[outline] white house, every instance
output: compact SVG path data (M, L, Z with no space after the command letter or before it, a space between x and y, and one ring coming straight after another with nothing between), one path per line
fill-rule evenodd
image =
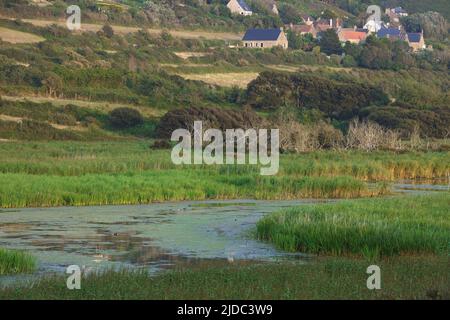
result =
M367 29L369 33L376 33L381 29L383 25L382 21L377 21L373 19L372 19L368 21L367 22L364 26L363 29Z
M246 16L252 15L253 13L251 9L248 5L244 0L230 0L227 5L227 6L232 13Z

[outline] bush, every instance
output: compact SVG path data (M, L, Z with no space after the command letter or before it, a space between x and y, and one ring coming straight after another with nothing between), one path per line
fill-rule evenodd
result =
M194 121L203 121L203 130L210 128L214 128L222 130L239 128L243 129L254 128L256 129L262 126L263 119L256 114L255 112L248 108L241 110L236 110L206 107L193 107L189 108L177 109L167 112L162 118L158 125L156 133L157 137L166 139L171 137L172 132L177 129L186 129L193 133Z
M57 112L52 115L50 121L60 125L73 126L77 124L75 117L70 114L63 113L61 112Z
M164 139L160 139L162 140L156 140L152 146L151 145L151 149L170 149L171 147L171 145L169 141Z
M355 149L360 149L365 151L369 151L382 148L394 150L398 150L401 149L401 141L398 132L384 128L374 122L366 121L361 122L355 119L350 124L347 136L347 147Z
M142 116L138 110L125 107L120 108L116 108L110 112L110 121L112 125L117 128L129 128L134 127L138 125L143 124L144 120Z

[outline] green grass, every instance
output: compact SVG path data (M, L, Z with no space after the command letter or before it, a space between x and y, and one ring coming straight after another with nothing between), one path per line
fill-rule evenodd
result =
M408 196L380 199L365 199L346 201L336 203L301 206L281 211L265 217L257 223L257 235L259 239L269 241L284 250L327 255L341 255L388 256L402 254L448 254L450 241L450 194L443 193L438 195Z
M261 199L334 198L351 198L378 195L388 193L388 185L382 181L392 181L399 178L428 178L445 177L450 170L450 152L411 153L399 154L384 152L369 153L350 151L342 152L324 151L294 155L281 155L279 175L267 177L260 176L258 167L246 165L200 166L175 166L170 159L170 150L151 150L151 141L93 142L18 142L0 143L0 207L121 204L136 204L172 200L237 199L250 198ZM380 181L374 188L370 188L362 181Z
M0 248L0 275L14 274L23 273L33 272L36 268L36 261L34 257L27 253L20 251L12 250L8 250Z
M305 264L291 262L257 264L240 262L226 264L219 262L206 262L187 268L180 268L151 277L144 272L123 271L89 275L81 280L81 290L68 290L66 286L66 277L60 276L45 278L32 286L16 287L0 290L0 299L178 299L182 300L199 299L449 299L448 276L448 260L444 257L400 257L373 261L346 259L321 259L310 261ZM366 270L371 263L381 267L381 290L368 290L366 286L367 277Z
M153 171L124 174L91 174L67 177L18 174L0 174L0 207L76 206L87 205L147 204L152 202L213 199L285 199L308 198L349 198L374 195L384 192L383 188L371 190L362 182L350 177L306 177L294 179L283 177L262 177L257 174L233 174L222 176L198 170L168 170L159 172Z

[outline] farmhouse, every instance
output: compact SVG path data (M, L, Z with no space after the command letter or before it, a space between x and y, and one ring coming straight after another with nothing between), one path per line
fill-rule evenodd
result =
M295 24L297 25L292 24L286 25L286 29L287 28L296 33L301 35L310 34L315 38L317 38L318 34L325 31L329 29L334 29L336 30L340 28L343 22L339 19L319 19L315 22L311 17L306 15L302 18L305 24Z
M406 38L404 33L401 28L386 28L382 27L377 33L377 37L380 38L387 38L394 41L399 40L407 40L404 38Z
M277 46L287 49L288 47L288 41L283 29L279 28L280 29L249 29L245 34L242 40L244 47L251 48L269 48Z
M367 38L368 32L366 29L348 28L340 28L337 33L340 41L345 43L346 42L354 43L355 44L359 44L362 42Z
M312 23L310 24L302 24L298 25L298 24L295 25L291 23L292 24L286 25L286 29L287 28L293 32L294 32L301 35L311 34L315 39L317 37L317 33L318 33L316 29Z
M385 12L386 16L387 14L389 18L391 23L399 23L401 17L405 17L409 15L408 14L402 7L397 7L395 8L387 8Z
M244 0L230 0L227 5L227 6L232 13L235 14L247 16L252 15L253 13L251 9L248 5Z
M412 49L415 52L426 48L425 42L424 40L423 31L420 33L408 33L407 36L407 41L409 45Z

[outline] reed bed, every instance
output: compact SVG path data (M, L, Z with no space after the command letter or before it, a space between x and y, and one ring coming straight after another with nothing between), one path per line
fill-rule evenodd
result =
M102 142L22 142L0 143L0 173L22 173L40 175L75 176L89 174L138 172L179 168L186 169L207 169L213 174L223 174L235 170L246 173L257 173L259 168L252 166L200 166L177 167L171 162L170 150L153 150L149 148L150 141ZM432 179L446 177L450 172L450 152L416 152L398 153L383 151L366 152L350 151L319 151L302 154L281 155L279 176L352 176L358 179L368 181L392 181L398 179L412 179L421 178Z
M13 250L7 250L0 247L0 275L15 274L22 273L26 273L33 272L36 268L36 261L34 257L27 253L21 251Z
M429 179L447 177L450 171L450 152L413 153L399 154L384 152L324 151L292 155L281 155L279 175L271 177L260 176L258 166L244 165L222 165L218 166L198 165L175 166L170 159L170 150L152 150L149 141L103 142L54 142L14 142L0 143L0 207L124 204L137 204L164 201L218 199L240 199L244 198L265 199L332 198L349 198L373 196L389 193L388 182L404 178L425 178ZM380 182L373 188L368 188L364 181Z
M448 254L450 241L450 193L444 192L439 194L418 196L405 196L392 198L351 200L328 204L321 204L301 206L281 211L265 217L257 223L257 235L259 239L273 243L278 247L286 251L310 253L324 255L389 256L403 254Z
M105 205L146 204L154 202L192 200L221 199L286 199L309 198L349 198L378 195L385 192L385 188L381 186L369 190L366 184L351 177L306 177L295 179L284 177L262 177L258 175L231 175L225 176L204 174L200 171L167 170L158 172L152 171L139 173L121 174L93 174L69 177L37 175L17 174L0 174L0 207L8 208L17 207Z

